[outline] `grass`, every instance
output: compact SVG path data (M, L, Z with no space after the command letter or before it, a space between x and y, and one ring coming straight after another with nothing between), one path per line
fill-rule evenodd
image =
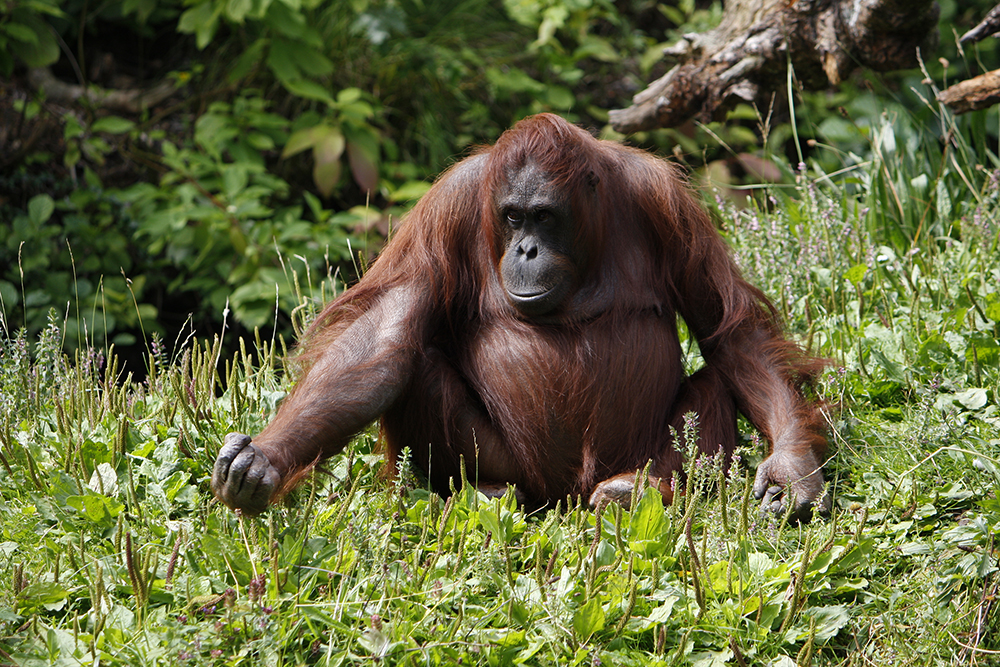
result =
M208 482L215 453L226 431L259 431L287 388L273 344L260 340L230 360L219 360L219 342L191 340L177 359L165 360L155 340L146 382L120 382L112 350L63 357L58 319L35 342L11 333L0 344L0 663L29 665L453 664L884 665L997 664L1000 660L996 535L1000 529L1000 369L1000 265L996 165L984 169L963 155L995 160L985 147L963 145L959 131L945 148L923 137L920 151L889 150L888 131L900 147L917 131L899 120L874 128L871 155L845 161L840 175L803 167L790 174L788 188L770 188L749 208L717 203L733 248L749 278L774 297L794 335L834 361L819 388L830 404L831 450L827 471L835 501L832 517L803 526L759 514L748 489L764 447L748 428L738 467L726 475L713 460L688 460L690 492L669 508L645 493L632 512L591 512L569 498L558 510L528 516L508 498L489 501L463 486L446 501L427 491L403 462L395 482L382 477L373 433L363 434L318 477L260 518L240 518L211 499Z

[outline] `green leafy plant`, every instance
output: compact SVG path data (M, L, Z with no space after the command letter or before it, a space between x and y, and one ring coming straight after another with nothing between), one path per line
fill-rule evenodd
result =
M289 138L281 154L284 159L311 148L313 161L313 180L319 192L327 198L332 194L340 181L342 170L342 158L346 150L350 170L357 185L365 192L376 192L378 185L379 137L370 122L375 114L374 109L364 101L360 90L354 88L340 91L336 99L329 102L329 113L325 119L318 121L314 112L299 117L295 124L298 128Z
M992 631L998 564L993 548L998 526L1000 308L996 177L971 169L974 206L952 209L948 236L905 235L866 205L884 166L870 160L840 174L823 172L819 161L788 172L792 187L763 187L755 205L739 208L721 196L715 206L746 276L771 294L793 334L835 362L819 386L830 402L830 455L826 467L834 500L832 517L801 526L758 512L750 480L765 447L751 430L728 470L719 458L689 455L672 505L664 507L654 490L638 489L631 511L585 508L576 498L532 514L517 506L513 494L488 500L462 479L446 500L431 492L403 459L392 477L383 474L370 431L326 463L327 471L258 518L239 517L212 500L208 486L214 454L227 431L258 432L291 386L274 346L259 339L233 356L222 355L223 341L193 340L171 357L155 337L144 384L117 383L116 362L91 352L64 357L57 313L48 319L32 350L23 331L0 338L0 498L6 508L0 526L0 630L11 660L116 664L199 663L342 664L371 661L430 664L840 664L856 655L871 664L946 663L1000 648ZM215 160L198 162L178 148L173 159L218 199L261 186L253 170L227 190L224 170L232 160L225 140ZM232 109L218 108L214 137L240 124ZM179 180L176 189L208 209L212 202ZM691 414L680 436L692 443L698 421ZM901 161L891 167L910 180L915 162ZM937 212L919 199L903 206Z
M16 61L30 67L42 67L53 64L59 58L60 52L58 41L49 26L48 21L54 18L59 19L66 17L58 3L51 0L19 0L6 3L0 8L0 73L9 76L12 72Z
M288 124L282 117L266 112L264 100L253 94L240 97L232 105L219 102L198 120L195 130L196 148L178 147L165 141L161 144L164 164L169 168L157 187L142 182L122 193L137 223L136 238L145 244L165 278L167 292L191 292L199 295L203 307L219 314L229 305L238 321L250 328L273 321L276 311L288 315L296 306L300 295L290 268L282 259L299 257L308 289L333 273L338 263L349 258L350 229L361 224L365 213L349 212L333 215L323 209L316 198L307 199L308 206L285 206L276 210L270 204L288 199L289 185L266 168L264 154L286 140Z
M98 182L90 181L91 187L77 189L58 201L47 195L37 195L29 201L27 210L14 216L10 227L0 227L0 255L7 263L0 284L0 289L7 325L22 324L34 334L43 330L53 308L66 323L65 340L71 349L114 342L120 345L135 342L130 331L138 329L139 321L156 322L156 308L143 301L147 281L141 276L127 277L133 266L132 243L120 226L123 203L119 199L102 191Z

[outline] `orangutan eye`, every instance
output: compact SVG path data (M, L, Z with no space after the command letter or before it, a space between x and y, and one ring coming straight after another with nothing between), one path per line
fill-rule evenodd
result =
M520 226L523 222L523 214L519 211L513 209L509 209L505 214L506 220L511 227L516 227Z

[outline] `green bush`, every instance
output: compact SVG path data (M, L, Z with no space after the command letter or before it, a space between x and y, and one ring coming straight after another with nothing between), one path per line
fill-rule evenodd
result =
M196 328L214 330L227 313L243 328L274 324L285 332L302 293L327 299L334 288L326 279L353 280L358 250L370 258L389 229L447 162L467 145L491 141L519 114L579 106L565 85L583 72L553 65L557 48L524 54L533 34L487 0L439 0L430 4L371 0L351 3L239 2L212 0L190 4L151 0L92 9L85 4L13 3L0 10L0 67L51 65L85 80L87 59L108 48L127 68L131 55L115 49L124 36L148 44L153 34L172 56L143 73L150 84L167 78L180 87L170 105L129 117L111 115L92 102L58 114L34 101L14 103L27 123L61 127L62 140L55 153L39 150L24 157L0 186L6 193L0 214L15 223L0 232L0 294L9 328L24 324L32 337L44 326L51 307L66 319L67 344L130 343L154 330L172 336L189 314ZM17 50L33 40L42 46L49 37L78 47L72 51L52 51L43 59ZM35 182L36 174L61 159L56 181ZM613 16L609 5L591 11Z

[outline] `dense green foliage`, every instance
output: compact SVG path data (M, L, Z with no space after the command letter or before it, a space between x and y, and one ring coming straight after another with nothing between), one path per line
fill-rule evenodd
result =
M831 455L826 465L835 502L832 517L802 527L758 512L748 487L764 447L749 429L738 466L726 475L712 459L689 459L686 495L667 509L647 492L631 511L590 512L571 499L555 510L528 516L508 499L488 501L463 486L447 502L428 492L403 462L393 482L381 476L370 433L329 462L328 472L258 519L239 518L209 498L211 461L225 432L259 430L286 389L274 343L257 340L255 361L246 350L220 361L222 342L190 341L173 361L154 338L148 379L142 385L117 383L115 365L96 352L63 357L59 316L53 316L30 353L24 334L4 340L0 362L0 633L4 652L17 664L347 664L380 659L389 664L488 664L899 665L987 664L1000 648L995 601L1000 584L994 545L1000 526L1000 413L1000 182L996 155L977 141L977 119L962 128L943 116L953 140L941 150L904 111L893 108L872 124L869 156L832 175L814 163L789 172L790 186L764 188L741 209L720 195L716 204L734 251L749 277L773 295L792 332L834 362L818 388L830 403Z
M299 285L313 287L338 270L348 280L356 274L351 251L371 257L394 222L451 160L472 145L491 141L516 118L538 111L558 111L597 124L616 100L604 88L636 72L635 54L645 54L670 22L654 7L641 2L623 12L603 0L494 2L486 0L299 2L146 0L98 4L15 0L0 6L0 74L21 73L21 66L49 66L73 83L110 87L123 78L133 88L171 81L178 88L168 101L138 114L126 114L93 101L69 110L13 87L0 90L6 117L21 133L8 136L14 149L30 143L34 129L57 133L62 138L0 162L0 218L13 224L0 226L0 293L8 318L35 335L44 327L49 307L69 317L67 340L71 350L87 343L129 345L156 330L171 340L190 325L206 336L221 329L224 311L243 330L274 325L287 335ZM672 12L676 21L702 15L692 7ZM638 16L650 17L648 32L634 28Z
M489 142L514 121L531 112L554 111L599 130L609 109L623 106L638 88L664 70L660 47L688 31L706 29L721 17L720 3L586 0L355 0L344 2L281 0L133 0L105 3L12 0L0 6L0 202L0 243L0 300L11 327L26 326L31 340L45 327L50 307L64 320L66 349L115 343L133 359L154 330L172 345L191 333L250 332L259 325L290 336L300 293L315 291L331 274L349 282L379 247L389 229L443 168L472 145ZM720 185L735 186L775 172L771 158L806 154L832 172L842 157L807 145L808 138L863 156L884 99L864 91L894 95L928 124L932 119L912 90L927 92L920 75L903 74L886 85L857 78L835 94L807 94L760 117L749 107L738 108L725 123L697 124L630 137L636 143L680 155ZM121 111L95 100L68 107L49 101L28 83L26 66L49 66L63 81L103 89L147 88L173 82L175 94L141 113ZM992 39L959 55L951 35L953 24L964 30L990 4L942 2L942 54L953 62L927 61L935 82L995 67L998 52Z
M212 500L207 486L214 455L226 431L258 432L291 384L282 369L286 335L299 327L377 248L386 231L452 157L533 111L552 110L594 126L629 96L618 82L644 80L657 70L657 44L719 20L718 5L574 0L483 0L307 2L134 0L101 4L16 0L0 5L0 78L49 63L65 78L90 77L105 48L141 83L170 79L182 87L168 104L140 114L113 114L97 107L64 108L20 93L2 98L5 127L56 126L61 141L39 144L13 162L0 150L0 641L2 663L63 665L391 664L989 665L1000 650L996 540L1000 527L1000 164L995 110L957 121L933 104L934 85L906 72L886 86L859 78L831 94L802 94L770 118L740 107L727 122L640 135L635 142L684 154L747 276L774 299L792 335L832 362L816 390L829 402L831 448L826 467L835 501L832 517L799 527L758 513L747 487L765 447L748 426L739 466L725 475L712 460L688 460L688 494L666 509L647 492L632 511L591 512L570 499L558 509L529 516L508 501L488 501L463 488L446 501L430 493L404 462L393 480L382 474L373 433L364 434L310 483L258 519L240 518ZM958 55L949 36L952 21L964 28L994 3L943 4L943 62L927 56L930 82L997 66L993 41ZM148 350L141 384L122 377L112 342Z

